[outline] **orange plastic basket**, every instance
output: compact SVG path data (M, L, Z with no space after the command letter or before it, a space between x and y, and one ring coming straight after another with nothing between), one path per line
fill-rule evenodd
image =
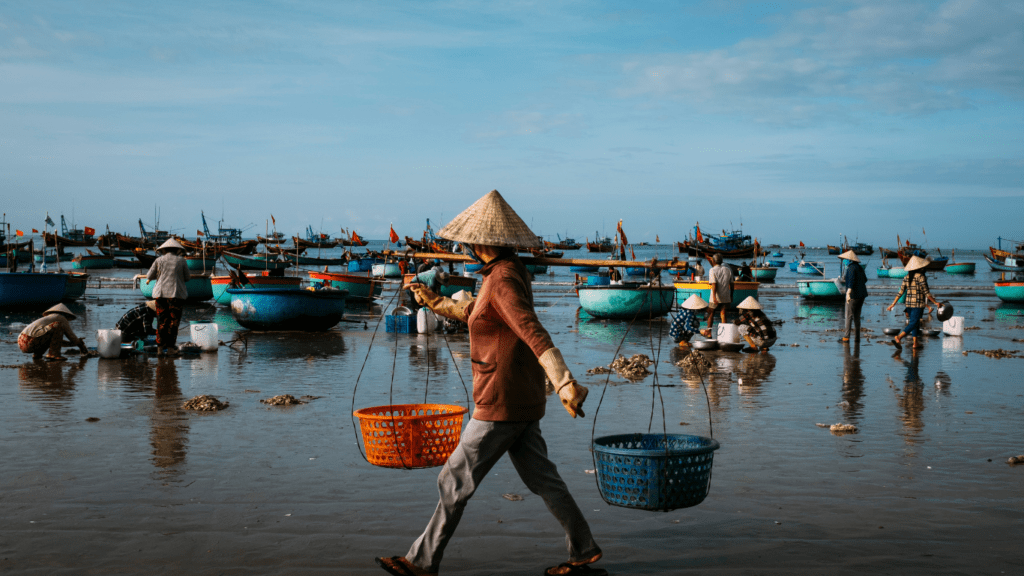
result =
M424 468L440 466L445 463L460 441L463 417L469 409L455 405L430 404L404 404L372 407L357 410L352 414L359 419L361 433L368 461L375 466L395 468Z

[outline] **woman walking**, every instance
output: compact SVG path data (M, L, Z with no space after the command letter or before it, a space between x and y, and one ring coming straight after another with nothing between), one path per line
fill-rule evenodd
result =
M477 299L459 302L437 295L422 284L406 284L418 301L438 314L468 323L472 366L475 410L459 443L438 476L439 504L424 531L404 556L380 557L375 561L391 575L420 576L438 573L445 547L455 531L467 503L495 463L506 453L526 486L540 496L565 531L569 561L548 569L546 574L607 574L604 570L588 567L602 555L580 510L548 455L539 424L546 407L545 375L571 417L583 416L582 405L589 391L577 383L535 312L529 273L517 255L516 247L527 248L540 245L539 241L498 192L493 190L451 221L437 235L460 243L485 265L480 271L484 279Z
M172 238L163 243L156 251L162 255L156 259L147 274L147 279L156 281L153 292L156 308L158 324L156 339L160 356L173 356L179 353L175 345L182 312L183 303L188 296L186 284L191 278L186 261L183 257L185 250L183 246Z
M908 273L903 279L900 289L893 302L886 310L891 311L899 301L900 297L906 294L905 303L905 311L908 316L908 322L901 332L894 337L893 341L897 351L902 349L901 339L908 334L913 337L913 345L915 349L919 347L920 323L927 302L931 301L938 308L939 304L930 292L924 270L931 261L914 255L904 267Z

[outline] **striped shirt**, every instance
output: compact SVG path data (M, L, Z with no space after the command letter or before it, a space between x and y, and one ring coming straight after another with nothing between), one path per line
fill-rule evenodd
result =
M906 296L904 304L908 308L924 308L927 302L927 297L930 293L925 274L920 273L904 276L897 299L905 292Z
M767 316L761 310L745 310L740 313L737 324L748 326L752 334L764 340L777 338L777 333Z

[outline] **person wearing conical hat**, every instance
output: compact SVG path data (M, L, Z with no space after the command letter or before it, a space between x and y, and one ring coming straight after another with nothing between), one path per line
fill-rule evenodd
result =
M766 353L777 340L777 333L772 323L764 313L760 304L754 297L749 296L736 307L740 312L736 323L739 332L750 346L750 351Z
M848 250L838 256L839 259L849 261L844 277L845 295L846 300L845 331L839 342L849 342L852 324L854 331L855 339L859 340L861 328L861 313L864 301L868 294L866 287L867 277L858 257L852 250Z
M569 557L566 563L548 569L547 574L607 574L602 570L588 567L602 556L581 511L548 456L538 421L545 415L547 387L545 376L571 417L584 416L582 406L589 391L578 384L536 314L529 272L517 255L517 248L526 249L543 245L498 192L493 190L453 219L437 235L461 243L465 250L483 263L483 280L476 299L458 302L438 295L422 284L407 284L418 302L444 317L468 322L475 412L438 478L440 501L426 528L404 556L380 557L375 561L390 574L409 575L436 574L446 546L458 524L466 504L494 464L506 453L527 487L540 496L565 531Z
M184 302L188 296L186 284L191 278L184 255L185 251L184 247L171 237L156 250L161 254L154 262L147 274L147 279L155 281L153 295L156 305L158 323L156 339L160 355L177 355L178 350L175 345Z
M929 300L938 308L939 304L930 292L924 270L930 264L929 260L915 255L911 257L904 267L908 274L903 278L900 289L892 303L888 306L887 310L891 311L899 301L900 297L906 295L904 303L908 320L906 326L892 339L897 351L902 349L902 339L908 334L912 336L914 349L919 348L920 325L924 310Z
M140 339L144 339L149 335L154 335L158 332L153 328L153 324L157 317L157 308L155 300L150 300L131 309L120 318L115 325L115 329L120 330L123 343L130 343Z
M732 287L734 278L730 267L723 265L723 259L721 254L713 254L713 265L708 274L710 289L707 323L709 331L713 326L715 312L719 311L721 323L725 322L728 305L732 302Z
M700 332L700 326L699 311L705 310L708 305L698 294L693 294L682 303L682 310L679 315L674 318L671 324L669 335L683 349L687 349L690 347L689 342L694 335Z
M43 358L44 352L48 352L45 357L50 360L67 360L60 354L63 344L77 346L84 355L94 355L86 346L84 341L75 334L70 325L70 321L77 318L75 314L63 304L57 304L44 312L44 316L29 324L20 334L18 340L19 349L24 353L31 353L35 359Z

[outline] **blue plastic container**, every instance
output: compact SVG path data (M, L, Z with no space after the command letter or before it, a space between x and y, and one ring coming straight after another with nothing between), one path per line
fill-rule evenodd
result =
M416 316L394 315L389 315L385 317L385 325L387 333L395 333L406 334L417 333L416 328Z
M704 500L709 490L714 451L721 447L716 440L700 436L672 434L642 434L636 433L595 438L593 445L599 490L603 499L610 504L629 508L665 511L695 506Z

